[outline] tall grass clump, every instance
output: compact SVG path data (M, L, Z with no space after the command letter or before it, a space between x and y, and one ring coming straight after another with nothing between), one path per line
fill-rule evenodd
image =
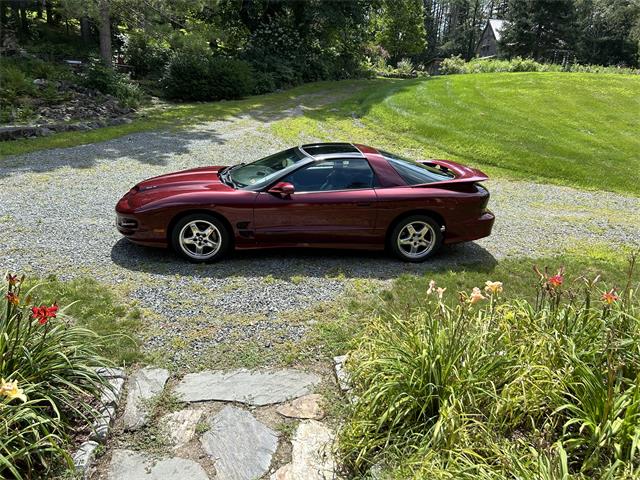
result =
M383 466L389 478L516 479L638 478L640 474L640 327L638 292L632 281L636 256L631 258L627 283L613 288L599 278L569 277L568 273L536 270L539 278L532 301L504 298L510 284L487 280L483 288L455 294L432 283L421 295L426 300L414 308L403 311L381 312L368 324L347 364L352 376L354 401L340 437L340 446L346 465L355 474L366 474L374 465Z
M640 70L626 67L594 65L583 65L576 63L557 64L541 63L529 58L515 57L511 59L499 59L495 58L483 59L479 58L466 61L459 55L447 58L443 60L440 66L440 73L445 75L454 74L487 73L510 72L572 72L587 73L610 74L640 74Z
M71 465L68 450L71 433L84 430L98 415L100 395L109 384L97 374L96 369L111 364L97 353L101 346L101 339L93 332L75 325L56 304L40 305L35 304L38 286L23 292L24 279L7 274L6 281L0 288L0 478L24 479L39 476L45 477L52 468L65 463Z

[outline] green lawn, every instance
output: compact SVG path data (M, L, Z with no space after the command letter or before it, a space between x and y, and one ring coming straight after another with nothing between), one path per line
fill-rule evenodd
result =
M445 157L482 168L492 175L640 195L640 185L636 180L640 167L640 77L628 75L567 73L497 73L447 76L413 80L386 79L315 83L282 92L237 101L174 105L149 111L145 116L128 125L109 127L88 132L70 132L42 138L0 143L0 156L102 141L136 132L166 128L183 128L195 123L236 115L250 110L259 115L279 112L296 106L301 102L308 107L302 116L284 119L272 124L272 132L294 144L314 138L334 141L343 140L366 143L419 157Z
M410 81L380 81L342 103L306 113L304 118L287 119L274 126L274 131L294 142L311 136L325 139L358 141L405 152L416 157L445 157L483 168L490 174L634 194L640 194L640 185L636 180L640 167L640 79L636 76L565 73L499 73L491 74L457 75Z

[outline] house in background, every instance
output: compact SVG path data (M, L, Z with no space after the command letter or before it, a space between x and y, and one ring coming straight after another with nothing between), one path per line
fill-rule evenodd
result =
M476 48L476 56L482 58L499 56L499 42L501 38L501 33L508 23L506 20L494 19L489 19L480 39Z

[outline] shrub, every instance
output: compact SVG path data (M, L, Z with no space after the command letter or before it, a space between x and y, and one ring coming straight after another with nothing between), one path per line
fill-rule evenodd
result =
M34 473L44 476L60 461L71 462L67 450L71 434L79 427L83 428L97 415L99 406L95 400L108 385L95 368L109 366L109 362L97 354L102 342L93 332L77 326L55 305L30 306L38 287L22 292L23 279L8 275L6 284L0 287L0 378L0 477L10 476L17 479L32 478Z
M34 93L35 88L32 82L24 73L21 69L11 64L0 64L0 104L9 105L13 104L20 95L28 95Z
M640 70L636 70L628 68L573 64L569 65L547 64L541 63L529 58L516 57L510 60L502 59L473 59L467 62L464 61L461 56L453 56L442 61L440 68L440 73L445 75L450 74L484 73L507 72L545 72L552 71L557 72L562 71L571 72L594 73L639 74Z
M86 87L95 89L105 94L109 94L115 96L123 106L131 107L135 107L139 105L142 99L142 92L138 86L130 82L127 77L111 68L104 66L99 60L93 60L86 72L83 83Z
M447 58L442 61L440 65L440 73L445 75L450 74L454 74L467 73L465 70L465 62L460 55Z
M252 70L248 63L242 60L206 55L197 52L179 51L173 55L167 67L162 82L166 94L169 98L183 100L215 100L240 98L252 92L253 87Z
M404 58L398 62L396 70L400 74L409 77L415 74L414 66L410 59Z
M573 478L636 478L640 467L640 327L638 291L630 285L636 260L632 258L626 287L615 291L598 280L575 279L571 288L563 271L553 274L541 271L534 301L503 300L502 284L488 281L485 287L453 297L431 285L428 291L417 294L428 299L417 308L402 312L384 312L373 319L360 337L347 365L352 375L354 400L349 419L339 437L346 464L361 474L377 463L386 463L398 478Z
M124 48L125 58L126 63L132 67L135 78L144 77L150 75L158 77L161 75L169 59L171 51L168 42L158 40L147 35L142 31L135 31L127 37Z

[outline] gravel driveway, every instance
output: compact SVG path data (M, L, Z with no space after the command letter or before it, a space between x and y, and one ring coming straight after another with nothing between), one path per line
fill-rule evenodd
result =
M0 160L0 268L63 276L91 275L105 282L121 284L145 308L155 315L163 333L149 337L147 347L165 347L168 339L192 330L196 321L201 329L215 324L215 334L201 336L207 341L223 342L230 336L250 340L275 334L294 341L304 333L304 327L274 321L281 312L295 312L338 297L355 278L383 282L405 273L418 273L468 262L491 263L509 256L535 256L552 254L572 245L595 241L622 244L640 244L640 199L608 193L584 192L557 186L493 180L487 184L492 194L490 205L498 218L491 238L447 249L433 261L420 265L403 264L381 253L297 251L289 250L238 253L220 263L194 266L167 252L135 246L122 239L114 227L114 206L119 197L138 181L151 176L195 166L247 162L286 147L268 128L273 118L255 111L243 116L204 124L185 131L134 134L104 143L32 153ZM304 100L288 114L301 114Z

